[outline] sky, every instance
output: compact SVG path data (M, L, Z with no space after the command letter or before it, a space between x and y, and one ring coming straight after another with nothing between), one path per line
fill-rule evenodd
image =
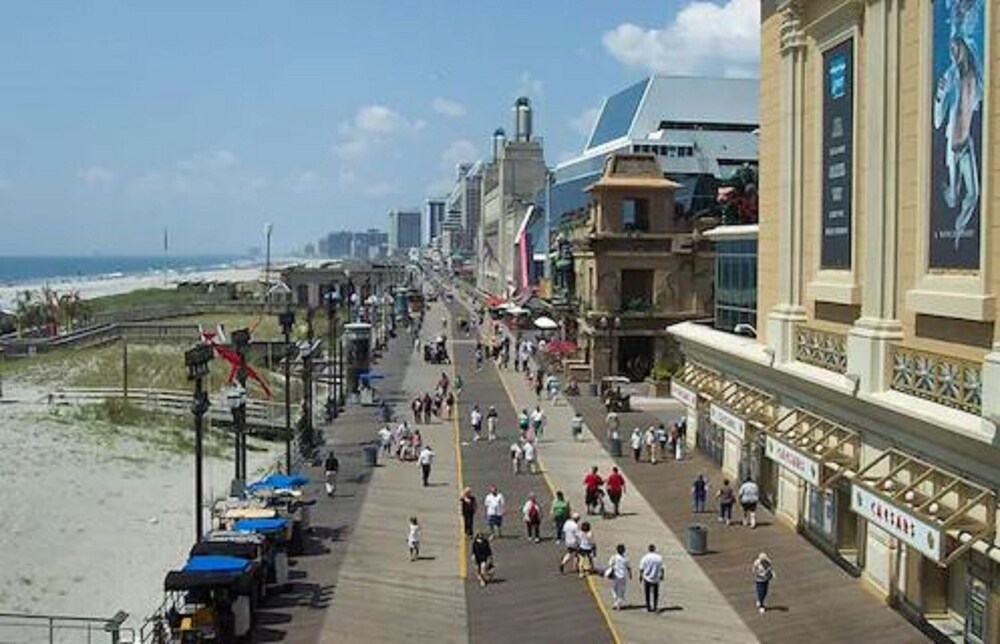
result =
M534 108L535 134L543 138L546 161L552 165L581 151L602 99L651 73L751 76L757 75L759 0L581 2L577 0L363 0L310 1L196 0L48 1L9 3L0 22L0 255L148 254L162 252L162 229L170 230L171 252L179 254L241 253L262 243L265 222L273 222L272 252L290 252L332 230L384 227L389 209L415 207L451 188L455 164L484 157L494 128L512 129L512 103L517 96L528 95Z

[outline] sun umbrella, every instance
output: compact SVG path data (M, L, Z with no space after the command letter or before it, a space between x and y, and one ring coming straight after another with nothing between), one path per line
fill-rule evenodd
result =
M535 319L534 323L537 328L545 330L549 330L558 328L558 324L550 318L545 316L542 316Z

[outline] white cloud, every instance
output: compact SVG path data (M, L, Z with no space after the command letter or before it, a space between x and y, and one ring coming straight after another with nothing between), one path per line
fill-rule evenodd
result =
M432 108L434 112L449 118L457 118L464 117L467 113L465 106L458 102L441 97L436 97L432 103Z
M477 147L470 141L466 139L459 139L448 145L443 151L440 158L441 164L445 170L453 171L459 163L466 163L473 162L478 158L479 154Z
M352 192L373 197L379 197L388 195L397 192L398 186L393 182L386 180L371 180L360 176L353 170L342 170L338 173L337 180L339 185L343 188Z
M516 92L517 96L525 96L538 99L542 97L544 90L544 85L543 81L534 77L531 73L526 71L522 73L519 79L518 88Z
M302 194L310 191L316 188L320 182L319 175L311 171L305 171L288 179L286 183L289 191L298 194Z
M393 109L383 105L371 104L360 107L351 121L341 123L338 129L339 139L334 148L337 156L343 160L357 160L366 156L372 147L386 142L395 136L421 130L426 126L426 122L418 119L411 122Z
M684 75L705 74L724 74L730 76L756 75L759 56L759 0L726 0L723 4L704 1L692 1L679 11L671 22L661 29L647 29L631 23L624 23L603 35L602 41L606 50L616 59L626 65L644 67L653 73Z
M238 165L241 161L239 157L231 151L226 149L217 149L213 150L205 151L194 153L190 158L179 160L176 165L178 169L188 172L193 172L214 171L223 170Z
M366 182L363 192L368 196L379 197L395 193L397 190L397 185L393 182L382 180L378 180L376 181Z
M78 170L77 177L88 186L93 188L100 187L110 187L114 182L116 178L116 173L105 167L97 165Z
M569 124L570 128L584 136L589 136L595 123L600 113L600 107L591 107L584 110L576 117L570 119Z

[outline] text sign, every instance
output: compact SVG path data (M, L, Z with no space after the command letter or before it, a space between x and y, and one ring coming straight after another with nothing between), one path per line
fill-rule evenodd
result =
M675 399L681 402L691 409L695 409L697 405L697 400L698 398L696 393L672 380L670 388L671 396Z
M717 404L713 403L710 406L710 420L725 431L736 436L742 441L745 436L745 424L744 420L736 416Z
M765 444L765 454L768 458L781 465L812 485L820 488L820 475L821 467L819 463L796 449L792 448L768 435Z
M822 218L821 267L829 269L850 269L852 260L853 141L854 137L853 92L854 86L853 39L849 39L823 53L824 83L823 103Z
M851 492L851 509L873 524L937 562L942 560L942 534L939 528L912 515L867 489L854 483Z

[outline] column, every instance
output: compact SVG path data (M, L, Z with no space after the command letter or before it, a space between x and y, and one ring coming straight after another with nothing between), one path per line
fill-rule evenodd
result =
M898 194L897 161L899 70L899 15L898 0L868 0L864 20L864 68L863 91L866 108L864 114L866 139L861 167L865 173L864 199L859 218L863 237L861 275L863 285L861 315L848 335L848 373L858 375L860 392L874 393L887 388L886 364L890 344L903 336L896 309L896 259Z
M801 189L803 173L802 134L802 110L804 37L801 25L802 13L799 0L787 0L782 7L782 23L780 31L782 64L780 145L781 149L779 191L779 260L778 264L779 302L768 315L767 342L775 352L775 362L786 362L794 359L794 325L806 318L802 304L802 198Z

